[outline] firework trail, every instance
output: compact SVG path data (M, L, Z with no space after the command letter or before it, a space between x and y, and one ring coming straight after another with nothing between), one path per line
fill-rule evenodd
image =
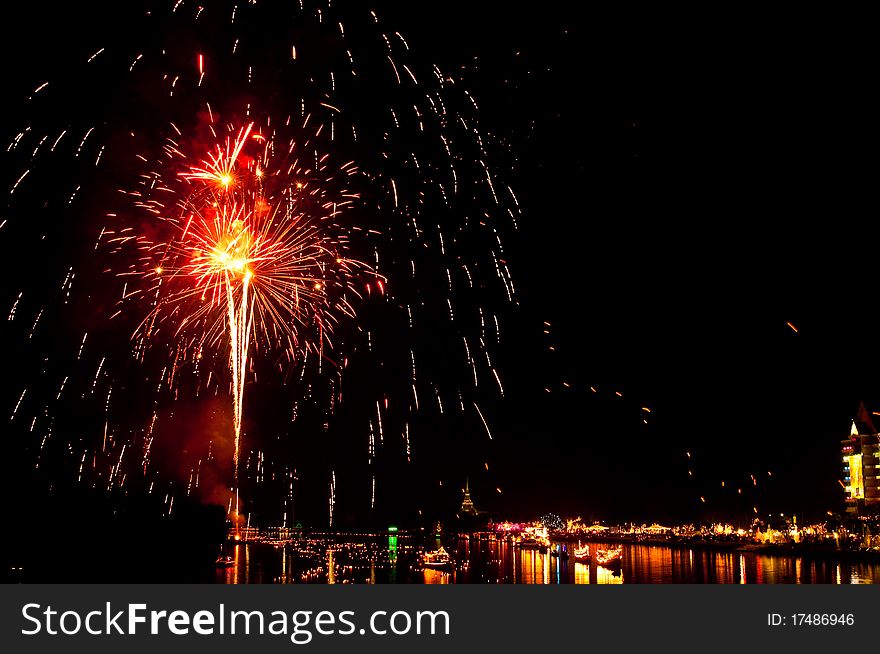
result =
M250 123L208 151L208 156L174 174L173 169L189 159L172 140L165 147L172 175L166 180L159 171L145 176L160 193L139 192L139 204L165 224L158 242L138 235L134 242L141 251L142 270L131 273L149 285L143 296L151 299L153 309L134 335L147 339L167 320L175 341L193 342L196 359L206 347L217 347L220 333L227 339L232 383L236 502L245 390L251 341L256 325L265 346L281 346L292 363L312 349L321 357L341 316L354 317L355 309L349 298L362 299L360 271L368 271L368 265L341 255L339 249L347 236L336 221L357 196L344 188L331 200L325 187L312 191L309 172L299 168L291 156L298 154L295 140L278 145L273 137L265 137ZM331 173L325 163L317 170L324 176L350 176L356 172L350 163ZM370 282L384 281L373 275Z
M23 108L23 123L6 140L7 196L0 235L8 245L44 253L40 269L11 273L2 298L9 310L4 336L27 342L34 371L4 385L12 425L39 466L51 458L68 462L94 487L119 488L139 477L146 488L172 497L181 490L151 462L177 406L196 399L231 395L235 468L264 480L264 453L242 447L246 386L283 383L293 432L311 404L323 436L341 413L361 442L358 448L366 462L365 506L383 497L374 462L382 449L396 448L406 461L418 462L420 417L464 416L477 438L490 438L491 399L504 393L493 351L516 296L503 245L519 214L516 198L492 165L494 142L481 132L479 107L461 78L413 56L406 40L374 12L322 2L216 2L207 6L176 0L161 2L100 42L84 46L80 62L65 62L65 73L36 80ZM184 465L187 494L207 475L195 473L217 457L219 435ZM356 361L370 381L361 401L342 383L342 372ZM292 467L282 454L273 474L286 479Z

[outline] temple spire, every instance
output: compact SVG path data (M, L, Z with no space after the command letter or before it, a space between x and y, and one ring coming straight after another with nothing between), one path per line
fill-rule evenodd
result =
M469 480L470 479L466 478L466 485L464 491L464 496L460 510L461 514L471 515L475 515L478 513L476 509L470 496L469 489Z

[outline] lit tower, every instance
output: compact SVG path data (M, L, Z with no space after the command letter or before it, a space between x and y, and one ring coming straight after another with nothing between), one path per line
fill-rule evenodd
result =
M469 489L469 479L466 479L466 485L464 491L464 496L461 507L459 511L460 515L477 516L479 512L476 509L470 496Z
M847 513L858 515L876 515L880 510L880 446L880 435L863 403L861 403L856 418L853 420L849 438L842 441L841 445L844 477L840 484L844 487Z

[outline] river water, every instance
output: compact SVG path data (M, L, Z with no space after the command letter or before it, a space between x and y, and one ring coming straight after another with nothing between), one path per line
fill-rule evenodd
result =
M328 541L301 541L295 545L275 546L263 543L238 544L227 550L235 559L235 565L215 570L213 581L220 583L432 583L598 584L713 583L740 584L787 583L857 584L880 582L880 563L842 559L768 555L751 552L720 551L637 544L624 545L619 567L610 569L592 563L581 563L551 554L552 550L572 552L577 543L554 543L549 550L524 549L504 541L464 539L444 542L445 547L455 557L455 568L449 571L423 570L419 565L419 547L413 538L390 536L381 538ZM600 543L590 543L591 549L608 546ZM428 550L440 543L431 541Z

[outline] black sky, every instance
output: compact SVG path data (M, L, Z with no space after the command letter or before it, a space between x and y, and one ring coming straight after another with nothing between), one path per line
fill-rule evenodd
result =
M491 473L484 473L480 456L465 457L456 469L432 471L455 488L469 474L476 501L500 516L525 517L547 510L605 518L691 519L752 510L818 513L842 508L838 447L861 398L880 411L880 385L875 376L877 305L874 299L876 220L873 156L877 145L866 16L796 10L647 11L628 4L611 11L548 2L525 5L452 1L440 3L374 3L387 22L398 25L414 52L446 69L461 67L481 108L483 129L508 146L515 165L510 179L523 211L520 230L508 245L521 304L498 366L506 375L508 396L487 408L494 433ZM86 52L124 9L19 3L3 9L11 34L2 44L8 97L27 95L70 51ZM436 437L425 449L444 447Z

